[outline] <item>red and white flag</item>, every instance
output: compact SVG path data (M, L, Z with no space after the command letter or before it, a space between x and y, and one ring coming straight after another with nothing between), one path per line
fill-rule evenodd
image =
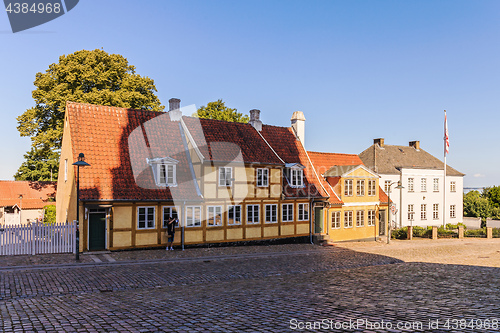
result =
M447 122L447 118L446 111L445 109L445 113L444 130L444 142L445 154L448 154L449 152L449 145L450 147L449 140L449 136Z

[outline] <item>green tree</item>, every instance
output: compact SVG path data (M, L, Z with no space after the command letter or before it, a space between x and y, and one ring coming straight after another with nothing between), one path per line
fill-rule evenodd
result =
M162 112L164 108L155 94L157 90L152 79L135 74L135 67L129 64L126 58L117 54L109 54L102 50L97 49L92 51L82 50L69 55L64 55L59 58L59 62L51 64L45 73L37 72L34 84L37 88L31 93L35 101L35 106L27 110L17 118L19 135L31 138L32 144L31 150L24 155L25 159L15 175L15 180L50 180L50 172L52 168L53 178L57 179L59 157L62 139L65 109L67 101L97 104L101 105L143 109Z
M220 120L234 122L248 123L249 117L240 113L236 109L226 107L224 102L220 99L216 101L207 103L207 106L201 106L193 116L199 118Z
M490 204L491 204L495 207L500 207L500 186L492 186L494 187L489 187L484 189L483 192L483 196L489 200Z
M52 224L56 223L56 206L54 205L48 205L43 208L44 210L44 214L43 223L47 225L48 224Z
M493 208L487 198L483 197L484 196L477 191L471 191L464 195L463 206L464 204L464 215L468 217L481 217L484 221L487 217L491 217L492 212L492 208Z

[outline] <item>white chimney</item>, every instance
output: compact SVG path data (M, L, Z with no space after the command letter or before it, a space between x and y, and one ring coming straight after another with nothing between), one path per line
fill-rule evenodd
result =
M295 111L292 116L291 121L291 126L295 134L297 139L301 141L301 142L305 149L305 117L302 111Z
M182 117L182 112L180 109L180 104L181 100L177 98L173 98L169 99L169 114L171 121L180 121L180 120Z
M252 109L251 111L250 109L250 119L249 124L251 124L256 130L260 132L262 129L262 122L260 119L260 110L256 109Z

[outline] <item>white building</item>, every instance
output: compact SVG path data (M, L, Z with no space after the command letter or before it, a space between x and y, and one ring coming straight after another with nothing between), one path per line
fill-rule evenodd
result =
M449 223L455 224L461 222L463 217L463 174L447 165L446 185L444 178L444 165L442 161L421 149L419 141L413 141L407 146L384 145L384 139L374 139L374 144L359 155L363 163L381 176L380 184L387 194L391 183L391 201L395 204L397 211L391 216L397 227L410 225L419 226L437 226ZM395 189L399 180L404 189Z

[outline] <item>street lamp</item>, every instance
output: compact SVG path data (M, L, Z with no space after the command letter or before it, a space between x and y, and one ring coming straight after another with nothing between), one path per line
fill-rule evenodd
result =
M80 234L79 229L79 167L90 166L91 165L86 162L85 161L85 157L83 153L78 154L78 161L72 164L77 166L77 194L76 221L76 258L75 258L78 262L79 258L79 238Z
M397 183L398 185L394 188L396 189L400 189L400 190L404 188L401 184L401 181L397 181L397 182L390 183L388 187L388 231L387 244L390 244L391 234L391 211L390 206L392 206L391 203L390 198L391 186Z

